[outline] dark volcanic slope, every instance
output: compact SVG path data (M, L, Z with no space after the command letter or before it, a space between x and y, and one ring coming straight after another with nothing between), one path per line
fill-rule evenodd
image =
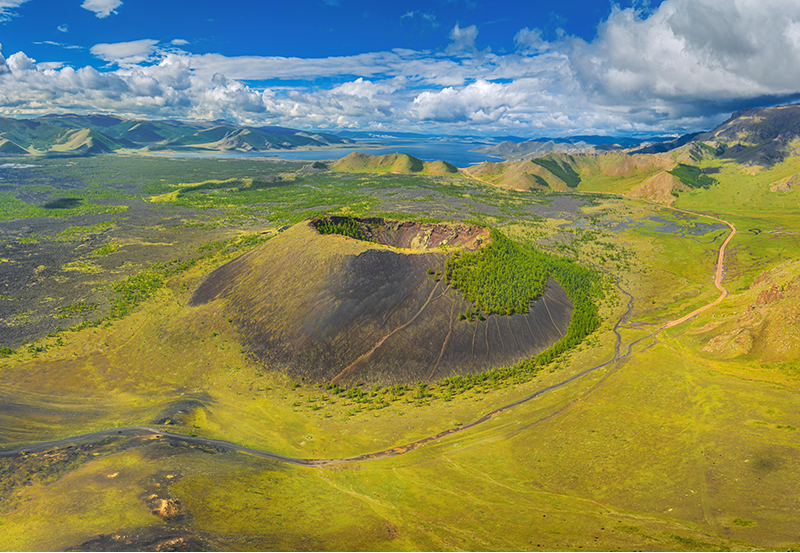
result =
M437 380L455 374L474 372L512 363L545 349L565 333L573 306L561 287L553 281L526 315L488 317L485 321L458 321L458 313L469 307L460 294L426 273L429 268L442 269L447 254L435 251L405 252L336 235L322 236L308 223L301 223L260 247L212 272L197 290L191 302L198 304L221 299L223 308L239 322L243 340L257 357L271 366L320 381L348 384L357 382L387 384ZM401 233L404 243L414 243L407 228Z

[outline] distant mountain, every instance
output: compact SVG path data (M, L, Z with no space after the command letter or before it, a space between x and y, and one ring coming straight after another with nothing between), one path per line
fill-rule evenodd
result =
M539 138L525 141L505 140L497 144L481 147L474 151L503 156L511 161L533 159L551 154L581 155L617 151L633 155L674 152L689 155L694 162L709 158L729 159L744 165L770 167L791 156L800 155L800 104L743 110L733 114L730 119L708 132L687 134L677 138L669 137L654 137L645 139L589 136L577 136L566 138Z
M527 140L507 139L497 144L480 147L473 151L497 155L512 160L541 156L553 153L570 154L592 154L613 151L625 151L638 147L652 148L654 152L637 151L633 153L654 153L668 151L679 146L674 144L678 140L671 137L659 137L639 138L583 135L564 138L549 138L545 137Z
M595 153L598 149L593 145L582 142L574 142L549 140L545 141L534 140L530 140L522 142L516 142L507 140L494 145L486 146L475 149L475 151L499 156L507 158L511 160L527 157L535 157L553 153L577 154L580 153Z
M787 157L798 154L792 143L800 138L800 103L784 106L743 110L735 113L727 120L709 132L701 134L694 139L695 146L694 155L699 158L705 156L730 159L746 165L771 166L782 161Z
M354 141L329 133L311 133L289 128L272 126L245 127L226 121L201 122L132 120L106 115L53 114L31 119L0 118L0 154L87 155L125 150L200 152L249 152L326 147L349 144Z
M337 135L344 137L357 139L366 141L371 140L381 141L394 139L413 140L426 140L434 136L429 134L406 132L384 131L356 131L344 129L342 130L330 130Z
M675 139L648 145L635 150L629 153L636 154L653 154L671 151L691 142L702 133L696 133L686 134Z

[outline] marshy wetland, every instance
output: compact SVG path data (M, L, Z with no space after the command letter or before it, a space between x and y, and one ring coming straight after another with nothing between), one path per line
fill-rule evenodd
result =
M620 183L586 178L566 193L501 189L461 173L449 176L331 172L305 163L243 159L192 159L112 155L73 159L35 159L25 167L0 166L0 347L0 542L6 550L335 550L498 550L722 550L799 548L796 489L800 483L798 388L800 384L798 190L763 194L764 187L798 170L796 157L754 176L718 161L717 184L680 193L673 209L618 195ZM515 244L549 255L546 293L527 313L501 314L475 310L446 274L458 244L419 248L419 240L373 243L337 234L321 235L306 221L325 216L496 229ZM536 358L567 334L578 287L569 288L567 264L594 276L584 295L597 308L597 326L553 355ZM730 231L719 219L737 226L724 258L725 300L678 326L668 324L717 299L717 254ZM534 325L552 324L553 333L529 350L519 343L523 325L533 337ZM413 318L412 334L391 333ZM551 300L564 309L536 311ZM413 316L431 304L431 318Z

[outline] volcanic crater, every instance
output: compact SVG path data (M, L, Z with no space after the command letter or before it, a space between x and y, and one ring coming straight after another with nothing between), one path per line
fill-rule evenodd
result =
M298 377L348 386L358 383L383 385L436 381L452 375L478 372L514 363L546 349L566 333L573 306L562 286L550 279L542 296L533 302L526 314L485 316L485 320L459 320L458 315L472 306L460 294L428 271L442 271L452 248L478 249L489 241L488 229L459 223L422 223L369 218L326 216L301 222L262 245L211 272L193 293L191 306L215 301L237 323L242 341L263 364ZM326 222L356 226L360 239L318 232Z

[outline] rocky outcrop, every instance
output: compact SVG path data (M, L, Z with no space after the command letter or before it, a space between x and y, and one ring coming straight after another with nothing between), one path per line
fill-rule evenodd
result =
M761 291L756 299L754 306L760 306L770 304L785 298L785 294L781 287L776 285L774 285L769 288Z
M749 353L753 346L754 337L752 331L748 328L738 328L719 335L711 339L703 349L702 351L709 353L721 353L725 357L734 357Z
M800 281L800 262L787 262L768 271L764 271L755 278L746 293L750 300L738 314L725 320L716 321L712 327L708 325L702 329L711 332L719 328L717 335L711 337L703 348L704 352L713 353L722 358L731 358L743 355L750 355L768 362L776 362L796 358L800 353Z
M792 190L800 185L800 174L794 174L790 176L775 182L769 186L772 192L787 192Z

